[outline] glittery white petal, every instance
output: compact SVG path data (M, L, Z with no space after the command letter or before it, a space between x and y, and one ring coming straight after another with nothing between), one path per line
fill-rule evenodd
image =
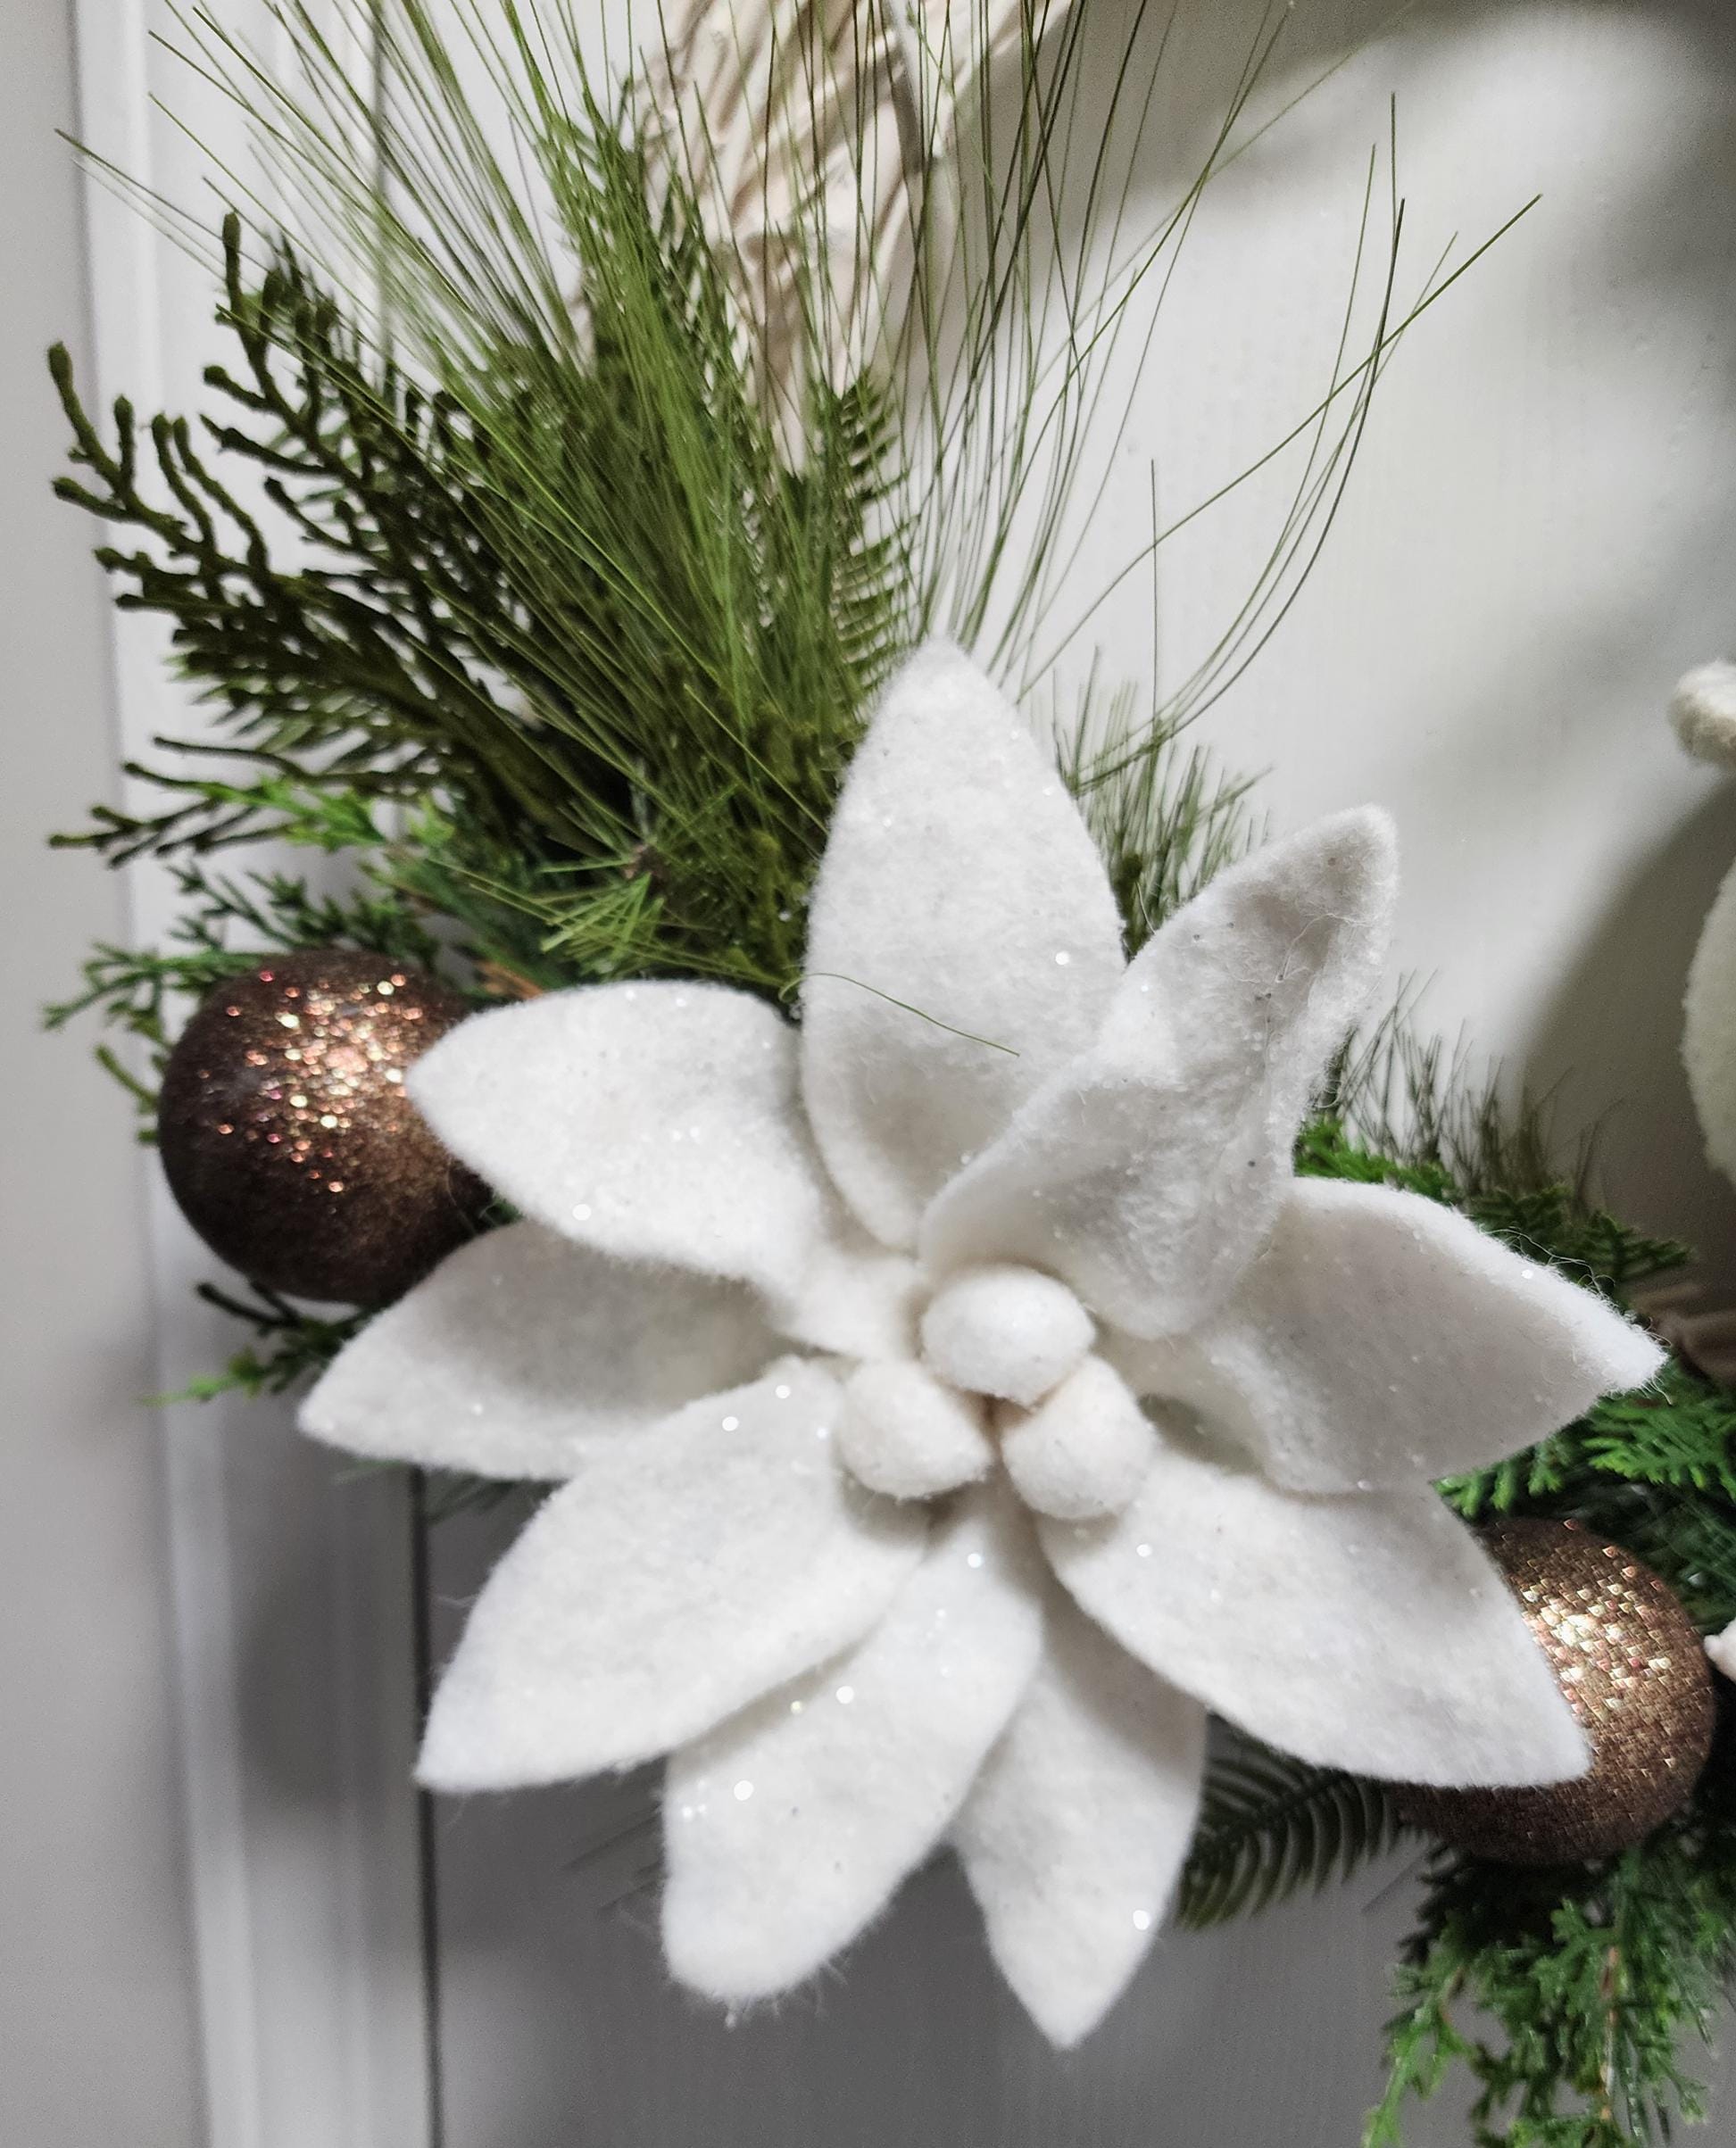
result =
M859 1934L941 1837L1031 1679L1041 1637L1040 1573L1026 1525L990 1486L966 1495L878 1627L855 1651L765 1701L671 1760L664 1795L668 1870L662 1929L670 1969L682 1982L726 2003L763 1998L799 1983Z
M796 1105L794 1030L763 1001L712 985L657 983L590 987L555 993L470 1018L418 1061L408 1086L441 1140L522 1211L579 1243L627 1260L662 1263L757 1285L779 1302L793 1298L838 1218Z
M1043 1660L1011 1723L989 1757L951 1834L984 1916L991 1950L1009 1984L1052 2042L1070 2047L1093 2028L1137 1969L1161 1922L1192 1834L1203 1771L1206 1712L1199 1703L1150 1673L1059 1597L1048 1608Z
M1476 1541L1426 1485L1383 1494L1311 1497L1281 1492L1257 1476L1165 1441L1138 1499L1112 1523L1041 1525L1047 1556L1076 1602L1137 1658L1262 1740L1306 1760L1389 1779L1443 1785L1506 1786L1572 1779L1586 1766L1587 1746L1513 1597Z
M864 1224L888 1246L909 1248L924 1206L962 1160L1000 1132L1015 1107L1091 1040L1123 968L1118 918L1097 852L1049 756L984 675L954 649L934 644L913 658L894 680L846 778L812 903L803 1000L802 1078L809 1114L830 1172Z
M421 1779L436 1789L471 1790L556 1781L634 1764L694 1737L755 1697L853 1642L879 1619L921 1555L927 1526L924 1511L871 1498L838 1467L829 1444L840 1397L836 1382L816 1365L786 1359L753 1385L694 1404L653 1431L591 1460L549 1500L489 1578L435 1698L420 1762Z
M1022 1108L1007 1132L939 1194L921 1226L923 1256L940 1270L992 1257L1023 1259L1062 1275L1097 1315L1141 1337L1180 1332L1216 1307L1270 1232L1291 1174L1291 1149L1311 1089L1377 986L1396 887L1395 835L1385 816L1370 808L1330 818L1226 871L1159 931L1128 971L1096 1041Z
M1665 1362L1653 1339L1597 1297L1549 1268L1524 1260L1459 1214L1416 1195L1383 1187L1305 1178L1292 1185L1274 1234L1217 1317L1178 1343L1106 1345L1139 1391L1184 1401L1256 1457L1268 1476L1294 1489L1339 1491L1403 1485L1489 1467L1582 1414L1599 1395L1644 1385Z
M577 1248L537 1224L522 1223L493 1232L462 1248L403 1299L375 1317L342 1352L301 1406L303 1431L360 1455L495 1477L549 1480L566 1477L594 1447L649 1428L685 1404L752 1377L778 1349L750 1290L673 1270L628 1265Z

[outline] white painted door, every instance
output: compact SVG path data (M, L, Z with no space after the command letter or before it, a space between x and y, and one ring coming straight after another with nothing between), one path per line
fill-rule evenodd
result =
M1539 192L1539 206L1415 331L1383 386L1358 473L1318 569L1272 647L1202 725L1231 764L1270 770L1263 796L1277 827L1369 797L1396 812L1408 850L1400 964L1431 978L1430 1016L1549 1082L1571 1070L1575 1115L1616 1107L1605 1140L1613 1192L1639 1222L1698 1237L1722 1273L1736 1276L1736 1196L1703 1171L1674 1057L1681 982L1698 924L1736 850L1736 793L1678 759L1660 715L1674 674L1736 641L1736 47L1724 0L1423 0L1384 35L1385 4L1299 0L1281 65L1286 87L1325 81L1207 195L1158 329L1147 382L1077 576L1092 589L1149 525L1152 465L1165 522L1233 476L1307 411L1332 354L1369 148L1385 141L1395 92L1413 284L1457 231L1466 250ZM817 1990L731 2028L668 1987L642 1872L655 1848L645 1780L441 1807L423 1903L414 1804L402 1786L411 1737L411 1572L404 1503L297 1447L280 1414L180 1417L168 1430L181 1688L213 2142L272 2148L844 2148L904 2142L988 2148L1347 2148L1375 2092L1386 1966L1408 1912L1399 1872L1219 1934L1166 1941L1108 2027L1078 2054L1057 2059L996 1987L956 1875L937 1865ZM199 278L115 208L93 214L97 361L104 386L187 401L208 303ZM146 101L166 68L144 40L159 0L82 0L86 131L152 181L190 196L195 161ZM1252 485L1164 549L1158 585L1162 667L1173 678L1211 643L1270 539L1274 498ZM1143 188L1154 210L1192 172L1260 12L1257 0L1183 0ZM167 1380L222 1347L186 1309L187 1240L158 1199L153 1240ZM499 1547L504 1520L445 1524L429 1546L437 1646ZM120 709L129 737L161 726L155 646L130 631L117 638ZM1151 645L1144 582L1100 615L1100 637L1136 672ZM1415 2125L1416 2148L1461 2143L1462 2117L1450 2099ZM139 930L162 916L161 890L142 876L133 892Z

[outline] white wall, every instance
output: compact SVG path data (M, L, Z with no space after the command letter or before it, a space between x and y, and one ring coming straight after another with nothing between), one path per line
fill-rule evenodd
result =
M0 2140L29 2148L187 2148L201 2131L169 1651L162 1453L154 1418L138 1404L155 1381L152 1316L142 1230L142 1182L128 1102L79 1044L39 1033L38 1008L69 991L88 941L125 933L120 884L84 860L47 855L46 832L72 825L116 784L105 600L82 520L48 500L64 436L42 354L57 337L88 353L79 188L72 159L53 131L74 124L71 10L58 0L6 0L0 11L0 687L5 727L0 886Z

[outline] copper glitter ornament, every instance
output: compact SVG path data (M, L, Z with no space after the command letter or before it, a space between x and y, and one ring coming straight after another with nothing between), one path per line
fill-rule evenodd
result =
M159 1107L159 1139L168 1182L186 1217L212 1250L256 1283L296 1296L372 1306L395 1297L473 1231L489 1190L442 1149L404 1094L404 1069L469 1011L464 1002L425 973L369 953L334 950L290 953L220 985L193 1016L168 1061Z
M1707 1761L1716 1707L1701 1638L1668 1586L1641 1562L1571 1522L1522 1520L1498 1524L1483 1538L1516 1595L1592 1746L1592 1765L1583 1777L1565 1784L1519 1789L1404 1788L1398 1801L1402 1816L1458 1848L1495 1862L1528 1866L1583 1862L1615 1854L1649 1835L1685 1804Z

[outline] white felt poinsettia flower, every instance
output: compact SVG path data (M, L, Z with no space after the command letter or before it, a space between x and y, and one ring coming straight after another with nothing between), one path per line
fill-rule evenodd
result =
M1505 1586L1430 1480L1491 1464L1657 1369L1660 1353L1599 1299L1418 1196L1292 1174L1292 1148L1315 1081L1378 986L1395 878L1392 831L1376 811L1340 815L1226 871L1126 963L1106 875L1065 788L1009 706L957 651L928 649L893 682L848 775L814 898L802 1026L738 991L667 982L577 989L471 1019L419 1063L412 1092L436 1131L527 1218L467 1247L349 1345L304 1407L309 1431L362 1453L561 1483L488 1581L432 1706L422 1778L454 1792L555 1781L668 1755L664 1940L678 1978L731 2003L785 1989L854 1937L939 1843L957 1849L1008 1980L1055 2041L1082 2036L1131 1976L1162 1912L1194 1824L1208 1708L1305 1759L1419 1783L1506 1785L1572 1777L1587 1758L1582 1737Z

